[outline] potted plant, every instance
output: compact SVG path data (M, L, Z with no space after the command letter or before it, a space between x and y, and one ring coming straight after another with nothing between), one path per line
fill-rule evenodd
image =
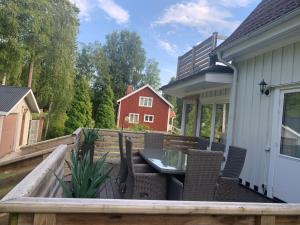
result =
M82 158L89 153L90 158L90 162L93 163L94 154L95 142L97 140L100 138L99 131L96 129L83 129L84 138L83 143L81 147L80 158Z
M72 180L71 184L66 183L63 178L58 177L54 172L54 174L58 180L62 188L63 188L64 196L70 198L96 198L99 191L101 185L105 183L105 182L109 177L110 172L111 172L113 167L106 163L107 152L102 158L98 159L95 163L91 163L90 153L85 154L81 160L77 153L73 150L71 153L71 162L66 161L69 168L71 172Z

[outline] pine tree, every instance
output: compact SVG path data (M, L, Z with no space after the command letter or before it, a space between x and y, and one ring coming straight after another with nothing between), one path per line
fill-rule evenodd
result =
M93 125L92 114L92 107L91 100L89 92L89 85L86 79L82 78L75 81L75 94L70 108L67 113L68 118L65 123L65 132L69 134L70 133L71 133L75 130L80 127L92 127Z
M95 94L94 98L97 98L99 103L97 111L95 117L95 127L100 128L113 128L115 125L114 107L113 102L114 96L113 91L111 87L111 82L109 78L104 78L105 82L103 82L102 88L100 92L95 93Z

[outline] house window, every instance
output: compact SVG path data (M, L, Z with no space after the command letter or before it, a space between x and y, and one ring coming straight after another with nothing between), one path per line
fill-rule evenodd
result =
M154 115L149 115L145 114L144 117L144 122L153 123L154 121Z
M129 116L129 121L127 122L132 123L134 124L139 123L139 114L135 113L130 113Z
M144 107L152 107L153 102L153 98L152 97L148 97L140 96L139 101L139 106Z

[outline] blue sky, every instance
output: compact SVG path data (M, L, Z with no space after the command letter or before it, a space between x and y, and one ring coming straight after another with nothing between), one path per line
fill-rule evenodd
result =
M159 63L161 81L162 85L167 84L171 77L176 75L177 57L185 52L198 43L210 36L212 32L216 31L223 35L229 36L232 32L255 7L259 2L259 0L191 0L187 1L177 0L69 0L75 3L80 10L80 28L78 42L83 42L85 43L97 41L104 43L106 35L112 31L126 29L137 32L141 37L145 51L146 49L147 58L155 58Z

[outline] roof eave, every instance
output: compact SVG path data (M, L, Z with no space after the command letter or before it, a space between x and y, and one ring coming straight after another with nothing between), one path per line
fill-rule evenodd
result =
M222 56L227 50L228 50L233 48L244 42L249 41L253 38L270 30L278 25L288 21L296 16L300 15L300 9L298 9L294 11L281 17L274 21L260 28L255 31L250 33L242 38L240 38L224 46L221 45L215 49L212 53L213 56L214 54L215 56L216 52L220 52ZM232 60L232 59L229 54L226 58L226 60Z

